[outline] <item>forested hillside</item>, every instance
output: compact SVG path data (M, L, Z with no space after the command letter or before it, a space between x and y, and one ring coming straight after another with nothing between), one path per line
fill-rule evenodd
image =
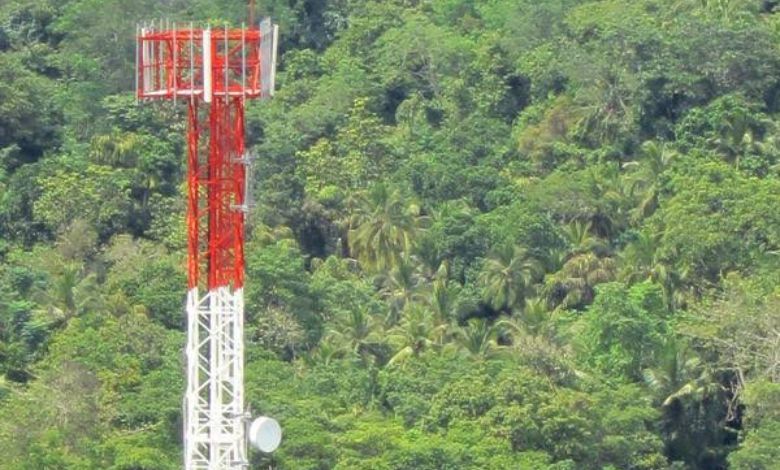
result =
M274 456L252 455L253 468L301 470L608 469L779 469L780 454L780 1L764 0L258 0L257 11L280 22L281 46L276 98L248 105L247 132L256 163L255 201L247 237L247 399L253 411L278 418L286 435ZM165 103L136 105L132 94L135 22L153 18L238 24L247 19L245 2L238 0L0 0L0 469L181 469L185 268L184 107Z

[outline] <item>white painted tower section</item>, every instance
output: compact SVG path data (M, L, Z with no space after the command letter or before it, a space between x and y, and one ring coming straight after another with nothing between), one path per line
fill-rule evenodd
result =
M243 382L244 375L243 352L243 322L244 302L242 289L232 290L228 287L220 287L199 298L198 288L193 288L188 292L187 305L187 318L188 338L186 350L187 368L187 389L185 397L185 470L232 470L248 468Z
M203 31L202 45L203 81L203 98L204 102L209 103L212 101L213 92L212 87L212 51L211 30L207 29Z

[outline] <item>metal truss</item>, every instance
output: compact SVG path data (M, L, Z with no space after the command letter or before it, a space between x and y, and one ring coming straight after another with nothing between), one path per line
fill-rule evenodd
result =
M187 386L183 403L185 470L237 470L248 466L243 384L244 258L244 226L249 205L249 159L246 155L244 133L244 106L247 99L269 97L273 95L278 27L265 18L259 25L240 29L182 26L165 21L146 23L137 27L136 66L136 92L139 100L164 99L174 101L181 98L188 103L187 138L187 173L188 193L187 216L188 256L187 333ZM205 287L206 294L200 298L200 287Z
M232 292L227 286L210 291L200 299L197 287L189 291L187 301L188 336L186 349L187 365L187 388L185 398L185 469L190 470L218 470L248 467L243 388L243 289Z

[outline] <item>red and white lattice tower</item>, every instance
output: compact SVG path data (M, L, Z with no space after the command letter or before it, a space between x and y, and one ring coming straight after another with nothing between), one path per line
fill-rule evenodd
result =
M244 129L244 102L248 99L269 97L273 95L278 27L265 18L259 25L241 29L182 26L162 21L137 26L136 87L138 100L165 99L186 103L188 111L187 151L188 165L187 176L188 288L186 305L187 327L187 387L184 399L184 448L186 470L205 469L209 470L238 469L247 467L247 415L244 403L243 376L243 346L244 224L249 205L249 172L251 161L245 150Z

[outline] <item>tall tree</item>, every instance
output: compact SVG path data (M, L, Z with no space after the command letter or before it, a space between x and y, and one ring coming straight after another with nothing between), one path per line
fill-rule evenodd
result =
M483 289L483 297L495 310L511 310L522 305L526 296L530 292L534 279L540 271L539 263L531 257L524 248L516 245L505 244L496 248L485 261L479 279Z
M629 177L632 190L639 198L639 203L633 215L634 220L640 220L653 214L659 205L659 197L662 187L661 177L679 155L675 149L668 143L651 140L643 143L639 155L640 159L627 162L623 164L623 168L629 168L632 172Z
M408 304L398 325L388 331L388 340L395 350L394 356L390 359L389 364L400 363L418 356L427 350L434 348L442 344L442 339L446 333L447 325L443 324L436 324L434 316L425 306L418 304Z
M350 220L349 245L356 258L369 270L382 271L397 266L402 259L411 255L416 233L420 229L421 215L420 206L406 198L400 189L390 187L384 184L377 184L372 188L361 195L360 201Z
M456 343L463 352L469 356L479 359L487 359L501 354L503 348L499 344L498 339L502 330L500 325L483 318L474 318L469 320L466 324L458 328L455 333Z

